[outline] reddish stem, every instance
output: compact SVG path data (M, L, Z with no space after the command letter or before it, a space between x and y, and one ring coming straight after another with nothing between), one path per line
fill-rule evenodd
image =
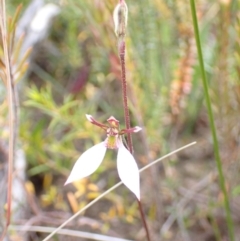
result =
M119 43L119 54L121 66L122 82L122 91L124 111L125 123L126 129L130 129L131 128L130 123L130 118L128 105L127 92L126 72L125 67L125 42L124 40ZM131 133L127 133L127 136L128 148L131 154L132 152L133 154L133 149L132 142Z
M139 209L142 219L143 225L145 229L147 240L147 241L151 241L149 232L145 217L142 206L141 202L137 199L139 207Z
M118 45L118 49L119 53L121 67L122 81L122 91L123 101L124 111L125 123L126 129L130 129L131 128L130 123L130 118L128 105L127 92L126 72L125 65L125 42L124 40L120 38ZM146 233L147 241L151 241L148 228L143 210L141 202L137 199L140 213L142 220L143 225ZM127 133L127 138L128 148L131 154L133 154L133 147L132 142L131 133ZM122 0L120 0L120 3L124 1Z

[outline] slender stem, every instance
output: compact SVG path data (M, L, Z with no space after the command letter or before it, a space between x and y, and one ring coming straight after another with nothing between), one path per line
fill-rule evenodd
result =
M138 200L136 201L138 201L139 209L142 219L143 225L145 229L147 238L148 241L151 241L149 232L145 217L145 214L144 214L141 202Z
M191 9L194 28L196 42L197 46L199 62L202 76L202 79L204 90L208 113L209 120L211 129L214 147L214 151L216 164L218 171L220 188L221 188L224 198L224 203L226 214L227 223L230 240L233 241L235 240L233 222L231 215L230 206L227 192L225 184L225 180L222 168L222 163L220 158L218 141L216 131L213 114L212 111L211 102L208 91L208 85L205 71L203 58L201 46L200 37L198 26L198 22L196 14L196 9L194 0L190 0Z
M122 91L123 103L124 111L125 123L126 129L130 129L131 127L130 122L130 118L128 105L127 92L126 72L125 65L125 42L124 40L119 43L119 54L121 67L122 83ZM127 140L128 146L130 153L133 153L133 150L131 133L127 133Z
M120 39L118 47L119 49L119 54L121 67L122 81L122 91L123 101L124 111L125 123L126 129L130 129L130 119L128 103L127 94L127 85L126 78L125 59L125 41ZM138 203L139 209L142 220L143 225L146 233L147 239L149 241L151 241L147 224L145 216L143 210L141 202L138 200L137 199ZM133 153L133 149L132 142L131 133L127 133L127 141L129 150L132 155Z
M13 160L14 158L15 140L15 131L14 127L15 119L15 104L14 106L15 99L13 86L13 82L12 78L10 61L9 52L7 44L7 35L6 18L6 14L5 1L3 0L1 2L1 12L2 18L0 22L3 46L5 62L7 81L7 94L8 98L9 116L9 131L8 164L8 177L7 198L7 205L6 224L5 228L2 233L0 240L4 240L3 239L7 231L11 218L12 184Z

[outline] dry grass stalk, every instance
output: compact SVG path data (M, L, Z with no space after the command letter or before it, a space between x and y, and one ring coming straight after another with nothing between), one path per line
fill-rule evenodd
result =
M15 155L15 148L17 140L17 134L18 130L17 117L18 104L17 97L17 92L15 87L16 83L16 79L18 80L22 77L26 70L26 57L19 61L18 62L19 50L22 44L14 45L15 41L15 33L17 22L21 8L21 4L17 9L13 18L9 19L8 24L6 18L6 6L4 0L0 0L0 31L1 35L0 44L0 68L1 66L0 76L3 83L6 88L7 97L8 115L8 150L6 150L8 162L7 187L7 208L5 226L3 229L0 240L3 240L7 232L8 227L11 221L12 195L12 180L13 166ZM30 53L27 51L26 56Z
M14 129L16 117L14 109L14 99L15 101L14 94L14 84L12 78L12 73L10 61L10 56L8 43L8 39L6 19L6 14L5 1L3 0L1 2L0 10L0 14L2 17L0 21L3 50L4 58L5 75L6 79L4 82L6 84L7 88L7 94L9 113L8 112L9 124L9 132L8 155L8 178L7 207L6 222L5 227L2 233L0 240L3 240L6 234L8 227L10 223L11 213L11 205L12 183L13 161L14 160L15 142L14 137L15 129Z

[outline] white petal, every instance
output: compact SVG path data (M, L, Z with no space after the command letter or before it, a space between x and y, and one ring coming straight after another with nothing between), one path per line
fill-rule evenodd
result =
M119 176L121 180L136 196L140 201L140 180L138 167L134 158L130 152L125 148L123 144L122 143L120 147L119 147L117 159L117 165Z
M99 167L103 159L106 152L107 147L106 149L104 142L102 142L92 147L83 153L76 162L67 180L64 185L73 182L90 175Z

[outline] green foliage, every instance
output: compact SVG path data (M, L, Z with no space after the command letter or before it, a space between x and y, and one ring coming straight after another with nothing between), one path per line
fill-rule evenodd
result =
M36 164L34 160L41 165L42 160L47 165L48 165L50 157L54 159L54 165L52 160L49 167L56 166L56 169L60 168L60 172L63 167L70 167L70 165L66 165L66 160L75 157L76 160L77 154L73 144L78 139L86 139L90 137L97 142L100 141L100 135L94 131L90 124L86 122L85 114L86 110L81 106L81 102L73 99L73 95L65 96L62 103L56 103L52 94L50 85L45 86L47 87L39 90L35 87L30 88L26 90L26 95L28 98L24 105L40 109L44 115L37 117L34 113L27 119L40 118L33 123L31 121L25 122L21 131L23 139L28 143L32 143L34 145L28 146L27 152L29 155L29 161L33 160L34 170L36 169ZM44 168L38 168L39 172L44 171ZM31 132L25 130L31 128ZM82 152L86 148L81 148Z
M67 189L59 188L57 180L61 179L61 186L75 161L83 151L105 139L104 133L86 120L85 114L90 114L103 123L111 115L119 119L122 126L124 122L121 98L120 68L117 53L117 45L113 27L112 14L116 1L69 0L60 2L61 14L55 18L48 38L34 48L34 53L27 78L20 96L21 102L20 139L27 156L29 176L43 175L45 179L51 174L55 177L44 189L41 198L43 207L50 206L66 210L67 203L61 192ZM156 174L143 174L142 183L142 191L151 222L158 220L158 227L164 225L156 210L160 207L168 206L161 213L163 217L170 215L177 218L177 203L182 200L181 187L186 186L192 188L193 183L200 183L199 176L203 177L214 168L208 164L214 159L209 141L209 130L202 84L201 69L197 61L197 53L189 3L185 1L140 0L128 1L129 15L127 41L127 56L126 65L132 125L144 126L144 131L134 137L135 156L141 166L165 153L190 140L198 140L200 151L185 154L182 159L190 159L180 164L177 157L173 157L174 163L163 164L163 169L156 168ZM234 199L239 193L239 181L238 168L229 171L230 161L234 167L240 162L238 146L240 130L239 117L240 106L239 67L239 9L231 8L230 4L204 0L197 3L203 59L209 86L209 100L212 104L222 158L225 164L223 173L229 186L228 195L233 194ZM75 188L67 198L73 212L118 180L114 171L116 153L110 152L106 157L102 166L87 182L106 180L98 191L87 189L82 190L85 184L75 184ZM198 219L205 219L208 223L208 215L218 241L219 234L215 216L215 211L222 207L217 197L222 195L221 191L215 187L215 181L210 181L202 192L207 198L206 205L213 202L202 216L201 211L201 200L183 209L183 225L178 227L184 232L198 224ZM136 205L120 196L127 190L121 189L107 200L113 203L106 211L100 211L99 216L106 222L110 222L113 216L126 217L126 221L131 223L136 216ZM2 102L0 109L0 125L6 115L6 103ZM198 169L199 173L183 175L193 161L195 165L193 170ZM19 71L20 79L28 66L23 67L29 52L18 65L23 71ZM22 40L15 44L14 58L16 62ZM20 2L15 0L8 5L11 12ZM174 239L175 228L166 231ZM58 206L54 197L58 193L58 200L65 203ZM159 188L151 186L155 183L160 183ZM124 211L122 201L129 211ZM203 164L200 168L195 162ZM151 192L157 192L157 198ZM29 1L24 1L25 8Z

